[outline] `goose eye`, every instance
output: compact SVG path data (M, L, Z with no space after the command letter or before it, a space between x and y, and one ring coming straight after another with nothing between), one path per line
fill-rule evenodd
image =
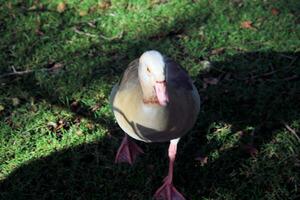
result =
M150 74L150 70L149 67L147 67L147 70Z

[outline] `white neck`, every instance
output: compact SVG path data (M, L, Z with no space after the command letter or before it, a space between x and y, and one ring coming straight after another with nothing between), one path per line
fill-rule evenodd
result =
M138 75L139 73L139 80L142 88L143 96L144 101L157 101L157 99L154 87L155 87L155 82L165 80L165 64L163 58L163 57L158 51L150 50L152 51L147 51L140 57L139 62Z
M155 91L154 86L151 81L149 77L146 73L144 69L143 71L140 66L139 69L139 79L141 86L143 94L143 100L146 101L157 100Z

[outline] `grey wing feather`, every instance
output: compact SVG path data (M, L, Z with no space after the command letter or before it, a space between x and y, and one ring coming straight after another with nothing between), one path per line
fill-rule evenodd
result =
M188 73L177 63L171 59L167 57L164 57L164 60L166 64L167 70L167 82L168 82L172 84L177 88L179 88L181 87L187 90L193 90L193 86L192 81L188 75Z
M119 84L119 89L122 90L129 88L127 87L137 86L135 85L139 84L138 73L139 59L137 59L133 61L128 65L128 67L125 71L121 80Z
M137 59L133 61L128 65L128 66L119 82L115 84L110 94L109 99L110 104L112 105L116 94L119 90L123 90L131 86L134 86L138 81L138 66L139 60Z
M116 93L118 90L119 84L118 83L114 85L112 89L109 97L109 101L111 106L113 105L113 103Z

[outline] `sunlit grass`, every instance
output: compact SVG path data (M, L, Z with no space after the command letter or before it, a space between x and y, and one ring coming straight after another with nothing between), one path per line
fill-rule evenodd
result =
M181 140L175 170L175 186L189 199L299 199L299 143L297 136L300 130L299 35L299 2L295 0L287 1L235 1L231 0L219 1L150 1L146 0L128 1L74 1L9 1L0 4L0 76L12 72L13 67L18 71L37 70L27 75L0 78L0 199L151 199L167 171L167 144L141 144L146 153L133 167L113 164L114 156L120 142L122 131L116 124L110 109L108 98L112 86L116 83L129 62L138 57L145 50L156 49L173 58L189 72L200 92L202 103L201 111L196 126ZM246 28L241 25L249 20L252 27ZM46 72L42 70L58 67L56 71ZM214 85L208 82L213 78L219 80Z

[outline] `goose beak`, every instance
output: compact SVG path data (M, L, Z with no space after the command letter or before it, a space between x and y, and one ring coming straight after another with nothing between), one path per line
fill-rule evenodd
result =
M155 89L156 95L158 99L159 103L161 106L165 106L167 105L169 101L169 97L167 92L166 81L156 81L155 85Z

